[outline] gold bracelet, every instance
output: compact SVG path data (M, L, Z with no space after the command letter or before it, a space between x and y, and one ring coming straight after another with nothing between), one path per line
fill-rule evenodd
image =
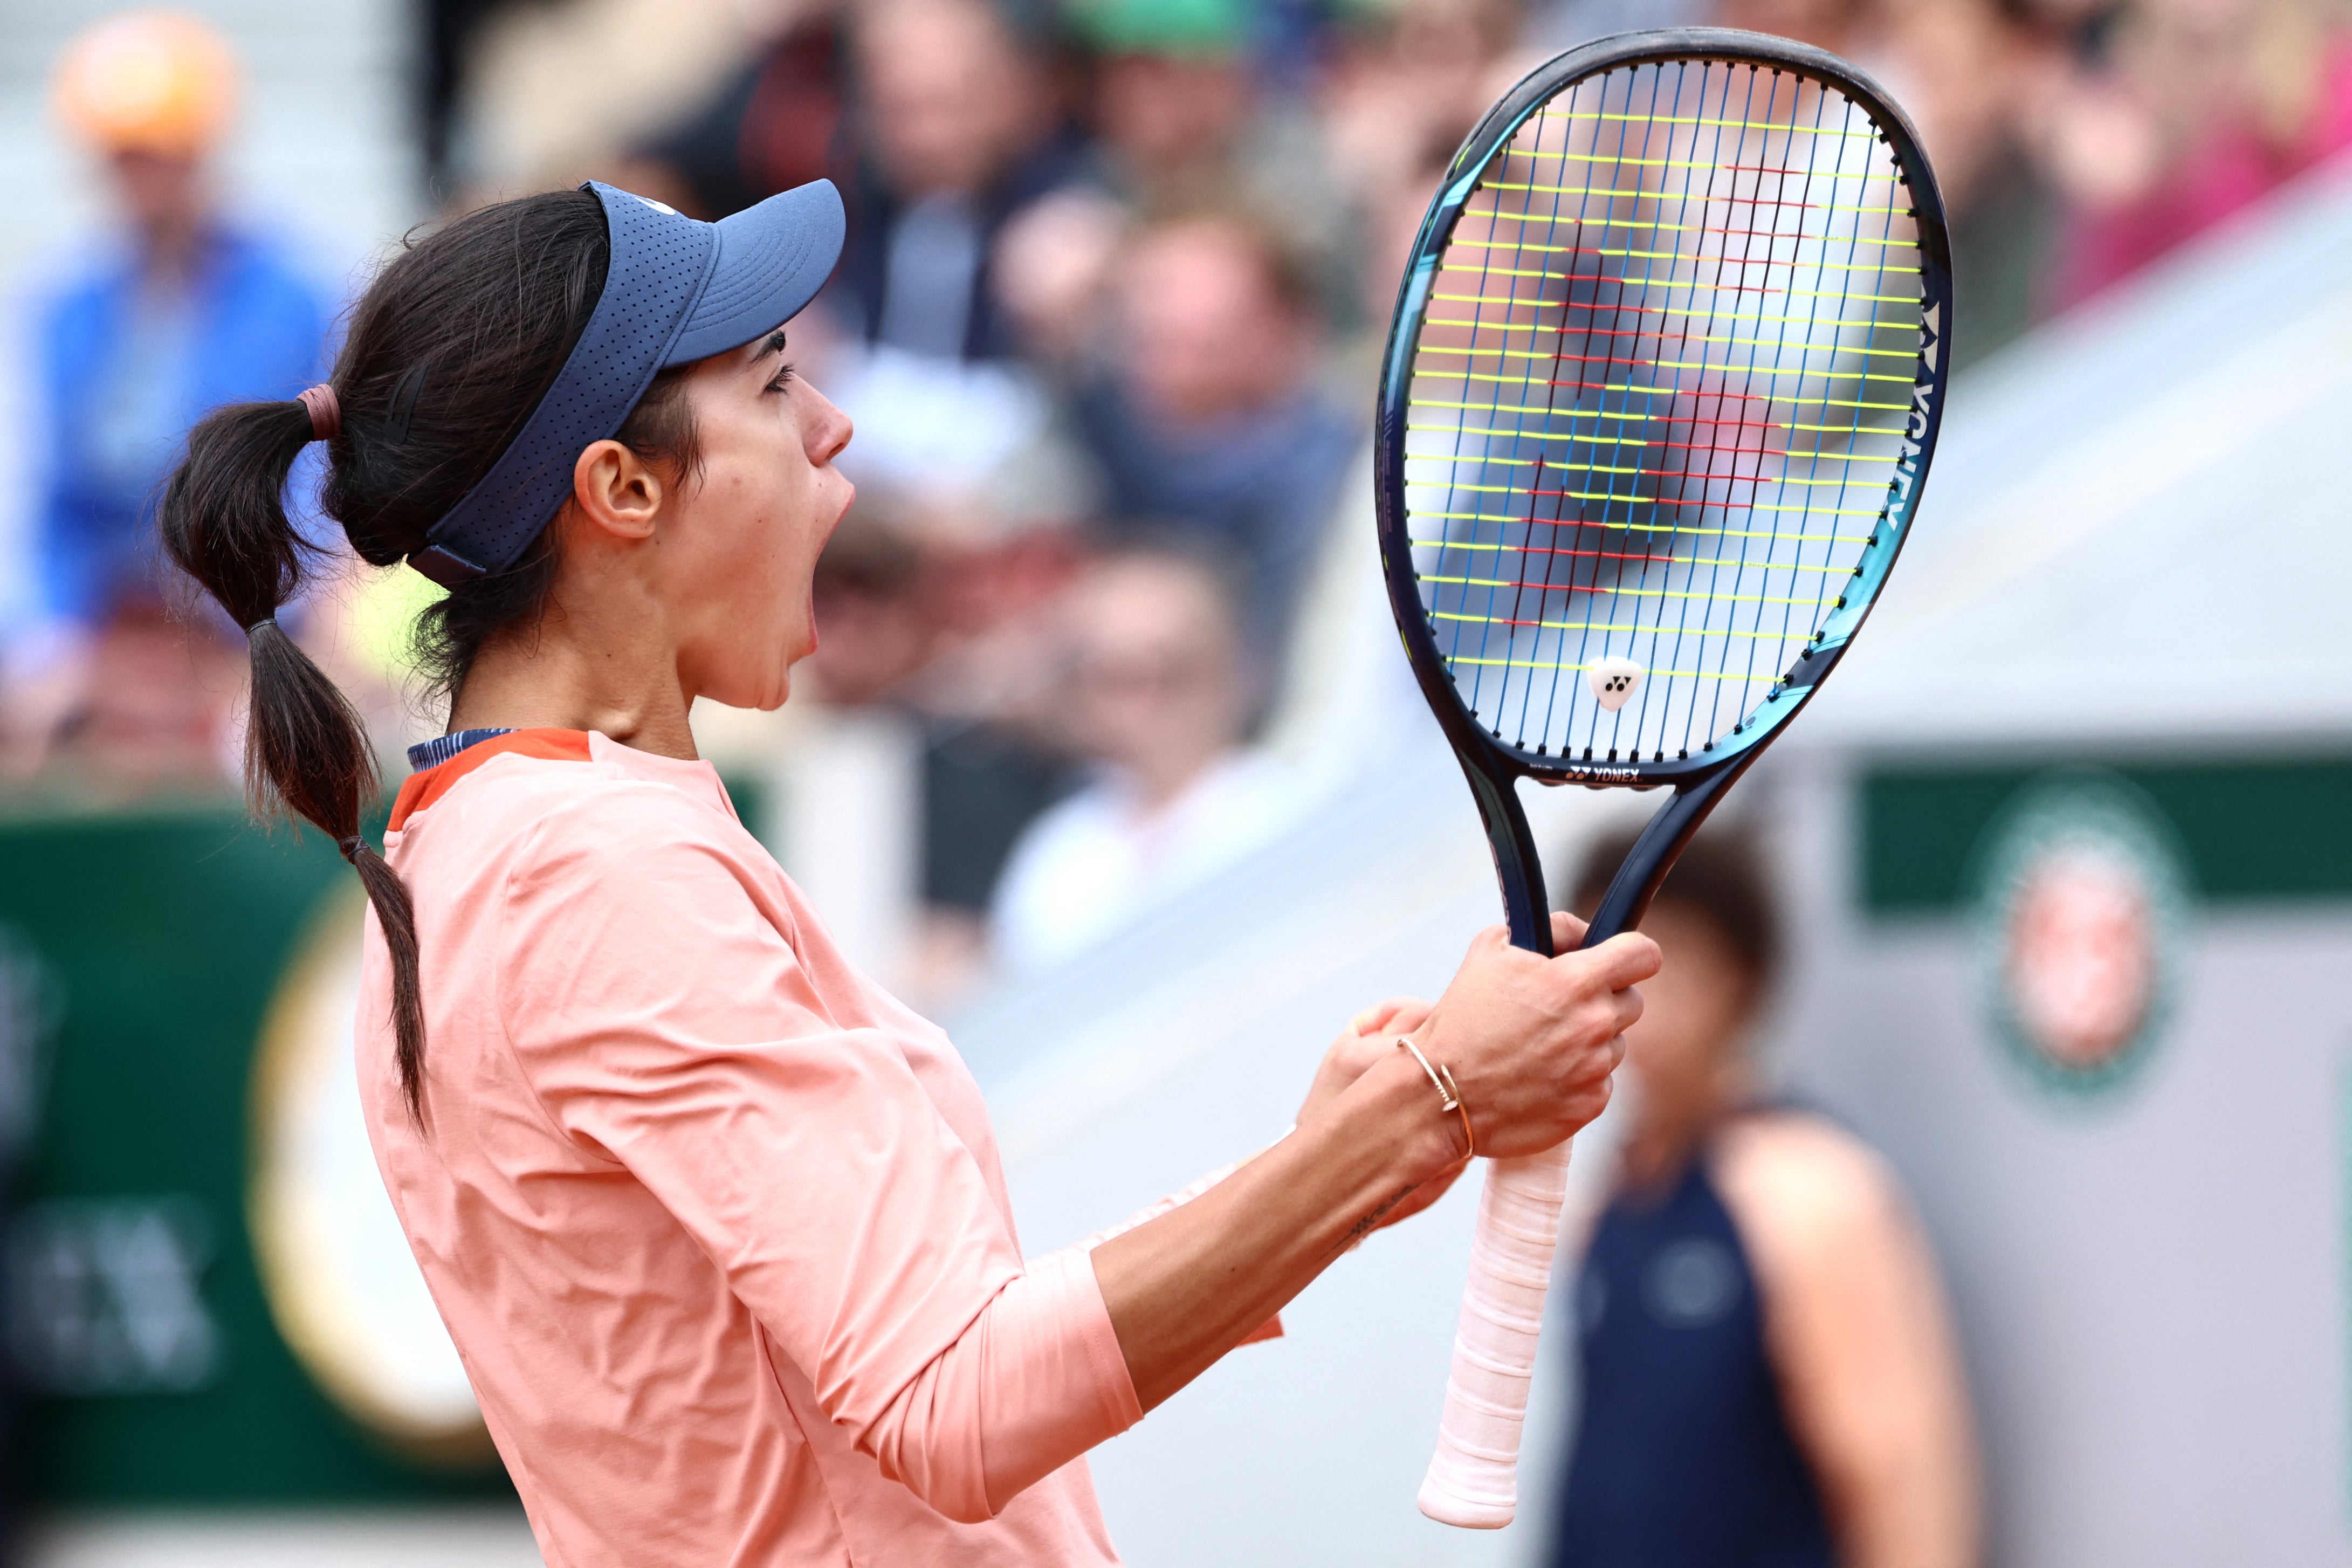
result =
M1468 1112L1449 1068L1433 1066L1423 1053L1408 1037L1399 1037L1396 1041L1398 1047L1408 1051L1422 1067L1441 1096L1441 1110L1459 1114L1465 1131L1466 1149L1465 1158L1475 1157L1475 1135Z

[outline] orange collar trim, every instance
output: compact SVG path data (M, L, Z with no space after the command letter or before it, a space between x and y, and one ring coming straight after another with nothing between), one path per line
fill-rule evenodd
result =
M388 831L402 831L411 816L432 805L461 779L497 755L520 754L542 760L581 762L592 760L588 731L556 728L520 729L471 745L446 762L413 773L399 789L388 824Z

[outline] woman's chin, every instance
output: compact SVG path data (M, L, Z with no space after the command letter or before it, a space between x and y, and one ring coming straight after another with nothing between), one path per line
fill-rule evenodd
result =
M698 689L698 697L729 707L771 712L785 705L792 693L793 660L780 660L770 669L740 668L733 672L734 678Z
M740 700L729 704L765 712L777 710L787 702L792 693L791 669L786 666L769 677L743 682Z

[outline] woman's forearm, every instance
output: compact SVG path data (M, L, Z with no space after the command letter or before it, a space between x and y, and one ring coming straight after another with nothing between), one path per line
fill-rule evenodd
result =
M1515 948L1500 925L1479 932L1448 990L1410 1032L1422 1056L1452 1076L1468 1112L1457 1118L1421 1062L1403 1052L1374 1046L1370 1065L1321 1076L1295 1131L1202 1196L1105 1244L1093 1254L1097 1280L1139 1404L1147 1411L1174 1393L1288 1303L1342 1250L1460 1164L1467 1152L1465 1121L1475 1121L1479 1152L1500 1158L1536 1153L1570 1136L1605 1106L1624 1030L1641 1015L1633 985L1658 971L1656 944L1633 932L1580 950L1580 923L1554 916L1554 958ZM1368 1014L1359 1026L1362 1041L1396 1025L1394 1005Z
M1460 1162L1461 1123L1444 1111L1421 1068L1397 1052L1396 1060L1379 1063L1286 1138L1193 1201L1105 1243L1093 1253L1096 1275L1140 1405L1148 1411L1180 1389L1280 1310L1342 1252L1415 1189Z

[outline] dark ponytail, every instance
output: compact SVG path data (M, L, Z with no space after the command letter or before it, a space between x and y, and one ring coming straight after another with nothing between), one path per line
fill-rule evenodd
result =
M421 1121L424 1034L417 946L411 900L399 874L360 836L361 805L379 794L380 781L373 746L352 704L278 624L275 614L298 591L315 547L293 528L284 510L283 493L292 461L313 437L311 414L303 402L243 404L217 410L191 431L186 457L169 480L159 517L163 544L175 563L215 598L247 632L252 672L245 767L249 803L257 816L294 816L308 820L332 839L358 873L385 936L392 961L396 1056L410 1111Z
M489 468L554 379L593 311L610 256L601 205L591 193L567 190L497 204L459 218L396 255L358 304L331 382L341 413L321 500L362 560L391 567L424 546L427 530ZM411 1116L424 1122L425 1035L414 910L403 879L360 835L360 814L381 792L374 752L356 710L274 619L313 568L320 550L291 526L283 500L293 459L315 437L309 406L299 401L224 406L196 425L163 496L159 525L168 554L247 631L252 686L245 771L256 815L300 816L333 839L359 874L391 953L397 1069ZM484 647L525 631L545 612L556 573L553 540L544 531L511 569L462 585L429 608L417 627L416 660L431 689L453 696ZM690 471L699 459L679 368L659 375L617 437L643 455Z

